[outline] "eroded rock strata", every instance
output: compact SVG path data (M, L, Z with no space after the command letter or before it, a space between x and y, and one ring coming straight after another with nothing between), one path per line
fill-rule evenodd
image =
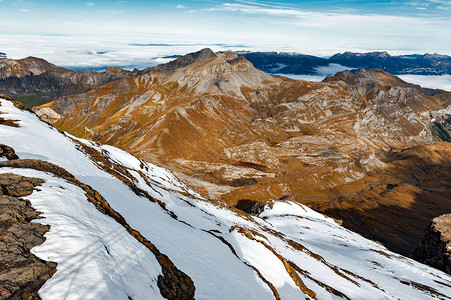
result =
M56 271L56 263L43 261L29 251L34 247L42 244L45 240L44 234L50 229L49 226L40 224L35 222L30 221L39 218L40 213L31 207L30 202L21 198L30 195L34 189L43 183L43 179L24 177L9 173L0 174L0 287L0 299L40 299L38 292L40 288Z

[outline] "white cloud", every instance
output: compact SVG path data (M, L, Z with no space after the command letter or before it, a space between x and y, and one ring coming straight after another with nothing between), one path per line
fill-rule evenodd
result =
M426 0L426 1L435 3L440 4L451 4L451 1L447 0Z
M176 9L180 9L187 8L183 5L180 4L175 7Z
M289 74L277 73L273 75L276 75L289 78L291 78L297 80L311 81L318 82L322 81L327 76L323 75L305 75Z
M95 5L95 3L93 2L87 2L86 5L91 6Z
M406 81L410 83L417 84L423 87L438 89L442 89L447 91L451 91L451 75L439 75L435 76L421 75L396 75L405 81Z
M437 9L442 10L446 10L444 11L451 10L451 1L445 0L427 0L428 2L433 3L435 4Z
M325 66L320 66L315 68L316 73L322 75L333 75L337 73L345 70L350 70L354 68L349 67L334 63L330 63L329 65Z
M191 12L199 14L199 18L183 14L180 18L157 20L143 18L143 14L128 14L118 8L104 8L96 1L99 18L60 16L53 18L30 19L25 22L19 22L12 29L7 18L0 18L0 28L8 28L8 34L4 32L0 33L1 46L0 51L14 58L20 58L32 55L46 58L57 64L66 66L83 64L87 66L130 65L138 65L142 67L162 55L184 54L204 47L198 43L216 45L227 44L234 45L247 44L246 48L226 48L234 50L297 52L322 56L328 56L349 50L354 52L387 51L391 54L434 53L451 54L451 26L449 18L424 15L418 16L396 16L369 14L359 14L355 12L328 12L303 10L293 6L280 7L277 3L271 6L269 1L249 0L230 2ZM193 47L130 47L132 43L153 44L189 44ZM227 16L231 22L224 23L222 18L216 18L215 10ZM92 55L91 53L109 50L106 55ZM114 18L110 16L122 13L123 18ZM55 36L43 38L41 33ZM173 3L174 8L182 1ZM215 50L226 50L217 46ZM426 3L418 1L411 2Z
M329 12L309 11L292 8L269 7L260 5L252 5L232 3L224 3L219 6L197 10L191 10L192 13L202 11L220 11L237 12L247 14L260 15L265 15L276 18L273 22L280 24L291 25L307 28L315 28L323 30L342 31L380 35L391 35L400 34L410 36L429 33L436 30L440 26L443 28L451 28L449 19L442 19L412 16L398 16L394 15L345 13ZM440 1L438 0L429 0L432 1Z
M21 12L30 12L30 10L28 9L19 9L16 11Z

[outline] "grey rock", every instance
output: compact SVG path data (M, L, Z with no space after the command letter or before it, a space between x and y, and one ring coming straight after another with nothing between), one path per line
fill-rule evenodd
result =
M418 261L427 264L443 271L451 275L451 213L442 215L433 219L430 225L426 228L424 236L418 248L413 251L412 257Z

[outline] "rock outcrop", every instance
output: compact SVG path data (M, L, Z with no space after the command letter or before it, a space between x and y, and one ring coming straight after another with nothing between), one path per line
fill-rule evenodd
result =
M81 188L85 191L87 199L102 213L111 217L124 227L135 238L146 247L154 254L162 269L163 275L158 276L158 285L161 295L167 299L174 300L187 300L194 299L195 287L191 278L177 268L170 259L169 257L162 253L148 240L137 231L130 227L124 218L111 207L101 194L94 190L89 186L78 181L74 176L64 169L54 164L40 160L28 159L18 159L6 162L0 162L0 167L22 168L33 169L51 173L58 177L62 178ZM0 185L6 193L10 193L17 196L25 196L30 194L34 187L29 183L15 180L22 177L11 174L5 174L5 178L2 182L2 177L0 177ZM10 259L17 260L17 256L13 253ZM43 182L39 178L32 182Z
M445 214L433 219L430 225L426 228L423 239L420 245L413 253L413 258L423 263L427 264L443 271L451 275L451 214Z
M4 157L9 160L17 159L19 158L16 154L13 148L6 145L0 144L0 157Z
M39 218L40 213L33 209L28 201L20 198L31 194L35 187L42 184L44 180L37 178L29 178L9 173L0 174L0 287L0 299L40 299L38 295L38 291L43 284L56 272L56 263L44 261L38 258L30 252L31 248L41 244L45 241L44 234L49 230L49 226L39 224L31 221L35 219Z

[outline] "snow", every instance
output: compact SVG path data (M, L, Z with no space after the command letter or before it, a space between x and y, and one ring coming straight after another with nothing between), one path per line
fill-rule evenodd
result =
M263 277L274 285L282 299L304 299L302 293L287 272L280 256L306 271L298 274L308 288L314 290L319 299L334 299L338 297L316 282L328 285L353 299L430 299L434 296L399 281L418 282L444 295L451 295L449 275L391 252L379 245L341 227L332 220L300 204L289 202L272 202L257 218L238 213L221 204L205 199L181 182L167 170L141 161L122 150L63 135L28 112L16 109L9 101L1 100L2 117L19 120L20 128L0 126L0 143L13 147L20 158L31 157L47 160L64 168L81 181L101 193L111 206L124 217L130 226L139 232L172 260L175 265L193 279L196 289L196 299L274 299L272 291L252 267L257 268ZM161 271L152 254L143 249L113 220L97 212L79 189L66 182L40 172L32 176L46 179L44 187L29 197L34 207L44 212L45 219L37 220L51 225L47 241L42 245L32 249L41 256L61 262L56 273L41 289L43 299L54 299L49 287L59 291L71 286L66 272L72 275L69 262L76 265L93 265L95 287L106 290L110 288L118 295L129 294L134 299L146 294L140 283L155 279ZM126 184L98 167L89 157L77 148L78 141L102 152L111 162L127 168L136 186L166 204L166 210L146 197L136 195ZM133 262L139 258L148 256L147 267L138 268ZM86 255L86 245L96 245L97 255ZM85 267L80 267L77 279L91 276ZM81 292L70 290L70 297L82 299ZM112 259L102 248L104 244L116 255ZM249 238L240 232L239 228L246 228L254 238ZM12 169L20 174L32 174L31 170ZM158 295L158 286L151 284L150 289ZM114 269L109 278L103 276ZM111 267L123 262L120 268ZM142 277L141 281L134 279L138 276ZM64 191L56 186L64 186Z
M118 223L111 218L99 212L86 198L82 189L54 176L36 170L1 168L0 173L13 173L24 176L41 178L45 180L44 184L34 191L32 195L26 197L35 209L42 212L43 219L34 220L34 222L50 225L50 229L45 235L46 240L43 244L32 249L32 253L45 261L54 261L58 263L56 274L46 282L39 292L40 296L44 299L125 299L129 296L135 299L163 299L156 284L157 276L161 274L161 268L154 255L143 245L135 239Z

